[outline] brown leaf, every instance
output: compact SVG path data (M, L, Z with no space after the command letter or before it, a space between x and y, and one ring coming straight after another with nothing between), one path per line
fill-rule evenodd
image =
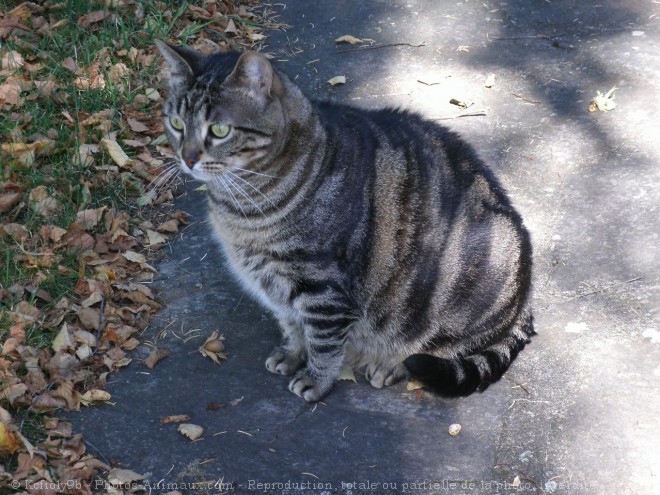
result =
M65 229L55 226L49 225L47 226L42 226L40 230L40 234L43 238L48 239L58 244L67 231Z
M82 16L77 20L77 24L83 27L87 27L91 24L99 22L103 20L111 14L108 10L103 9L101 10L93 11L86 14Z
M89 307L84 307L77 310L77 315L80 321L84 328L94 330L99 330L101 323L101 315L99 310Z
M187 415L171 415L173 416L168 416L160 418L160 422L164 424L178 422L185 422L190 420L190 417Z
M179 228L179 221L175 219L171 219L161 224L157 229L160 232L177 233Z
M153 369L157 363L162 359L169 356L172 352L168 349L164 348L154 348L150 355L144 362L144 363L149 369Z
M31 190L29 196L30 205L33 211L44 218L49 218L54 216L61 208L60 202L52 196L50 196L48 190L45 186L41 185Z
M51 379L60 378L65 379L70 379L76 370L78 370L80 365L79 360L75 357L65 352L59 351L54 354L54 355L44 366L50 375Z
M24 382L28 387L31 392L35 393L43 391L48 385L45 374L39 365L37 358L31 358L26 360L25 366L28 371L24 379Z
M20 96L22 89L21 85L16 81L7 81L0 85L0 104L11 105L21 105L25 102Z
M10 50L3 55L1 60L0 65L2 69L16 69L22 67L25 63L22 55L16 51Z
M28 238L29 232L27 228L22 225L14 223L11 223L0 226L4 232L17 242L21 242Z
M85 344L91 347L96 347L96 336L90 332L83 330L79 329L74 332L74 339L78 342Z
M8 193L0 195L0 213L5 213L9 211L20 199L21 195L18 193Z
M14 142L10 143L6 143L1 145L2 150L8 154L13 156L23 164L29 166L34 163L36 154L48 146L51 142L44 139L42 140L38 140L33 143Z
M111 396L109 393L103 390L96 389L92 389L84 393L80 398L83 405L88 406L95 402L106 402L110 400Z
M80 70L76 63L73 59L72 57L67 57L69 58L64 59L59 65L64 68L75 74L79 74Z
M130 128L135 132L144 132L149 131L149 127L147 126L143 123L135 119L131 118L127 118L127 122Z
M43 312L34 306L30 304L25 301L21 301L16 305L15 312L21 319L32 322L39 321L43 318Z
M66 407L66 401L62 399L53 397L51 392L44 392L44 393L36 397L32 402L31 406L34 411L39 413L52 411Z
M60 385L56 391L52 392L53 397L57 398L62 399L66 402L67 409L70 411L78 411L80 408L80 393L74 389L73 383L69 381L63 381Z
M75 222L81 226L86 230L93 229L102 219L107 208L108 207L104 206L99 208L91 209L84 210L77 213Z
M3 388L0 392L0 399L6 399L12 404L19 398L23 396L28 390L28 387L23 383L15 383Z

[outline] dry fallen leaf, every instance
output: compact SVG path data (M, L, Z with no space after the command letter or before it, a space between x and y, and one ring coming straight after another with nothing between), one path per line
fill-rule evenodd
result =
M32 209L35 213L45 218L53 217L61 208L61 203L55 198L49 195L48 189L42 185L31 190L29 196L29 202Z
M125 167L134 164L135 162L129 158L120 146L116 141L108 138L105 138L100 141L114 162L121 167Z
M57 352L63 350L70 349L74 349L74 342L68 330L67 322L64 322L58 334L53 341L51 346L53 350Z
M9 211L20 199L21 195L18 193L7 193L0 195L0 213L5 213Z
M234 35L238 34L238 31L234 22L232 19L230 19L225 30L224 29L225 34L234 34Z
M417 390L423 388L424 385L420 382L416 380L412 379L408 381L406 388L408 391L412 391Z
M135 472L130 470L124 469L112 468L108 474L108 482L113 486L119 487L128 485L132 485L136 482L145 478L145 477Z
M187 415L170 415L172 416L167 416L160 419L160 422L164 424L170 423L181 422L189 421L190 417Z
M14 431L10 430L8 425L0 422L0 457L13 454L21 448L21 445L17 436Z
M147 126L143 123L135 119L131 118L127 118L127 122L130 128L135 132L144 132L149 131L149 127Z
M108 392L98 389L93 389L84 393L80 398L82 405L88 406L96 402L106 402L110 400L111 396Z
M344 76L336 76L327 81L331 86L333 86L346 83L346 77Z
M344 35L335 39L336 44L337 43L345 43L356 44L361 43L364 41L351 35Z
M592 100L590 106L589 111L593 112L597 109L602 112L606 112L612 110L617 106L614 100L614 93L618 88L613 86L608 92L604 94L599 91L598 90L596 96Z
M86 14L82 16L77 20L77 24L83 27L87 27L90 25L101 21L110 15L110 12L106 10L99 10L97 11L93 11Z
M158 362L163 359L167 357L171 354L171 350L164 348L154 348L148 358L143 362L149 369L153 369Z
M185 423L178 426L178 432L187 437L191 440L196 440L202 436L204 429L200 426L188 423Z
M226 359L227 355L226 353L221 352L224 348L222 341L224 337L220 335L218 331L214 331L206 340L204 344L199 348L199 352L205 357L212 359L216 364L220 364L220 359Z
M157 232L149 229L146 231L148 242L148 247L151 247L167 243L168 238Z
M341 370L340 368L338 379L341 380L352 381L357 384L357 382L353 369L348 365L342 365Z

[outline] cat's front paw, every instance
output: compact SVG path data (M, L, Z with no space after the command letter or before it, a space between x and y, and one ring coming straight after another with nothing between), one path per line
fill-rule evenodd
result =
M304 368L296 373L289 383L289 390L291 391L308 402L316 402L322 399L331 389L333 385L333 380L320 380L312 376L307 368Z
M304 360L298 355L293 353L282 347L276 347L271 353L265 364L268 370L273 373L283 375L290 375L296 372L304 364Z

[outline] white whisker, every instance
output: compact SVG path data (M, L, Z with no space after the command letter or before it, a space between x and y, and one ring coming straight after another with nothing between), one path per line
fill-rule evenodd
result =
M227 174L229 174L246 184L259 194L271 204L275 209L279 210L279 208L264 194L257 188L248 181L237 175L227 170Z
M270 178L280 178L282 177L270 175L254 171L237 167L233 167L234 169L253 174Z
M181 171L176 163L170 165L153 179L147 186L146 189L156 191L161 188L166 184L177 177Z
M220 175L215 177L215 178L224 188L230 195L233 201L240 210L242 213L244 217L248 217L237 199L233 193L230 188Z
M225 175L224 178L225 179L229 182L229 184L234 186L238 192L250 202L263 216L267 216L265 214L255 201L244 191L240 185L233 181L229 176Z

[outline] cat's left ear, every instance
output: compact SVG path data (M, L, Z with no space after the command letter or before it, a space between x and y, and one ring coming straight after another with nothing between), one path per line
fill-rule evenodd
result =
M259 53L255 52L245 52L240 57L232 73L227 78L231 85L239 87L255 98L261 101L265 101L274 95L279 96L281 92L281 83L271 64L266 57Z
M155 43L162 55L170 66L170 77L169 82L170 88L176 87L193 78L194 74L201 62L202 56L194 50L183 47L172 46L156 38Z

